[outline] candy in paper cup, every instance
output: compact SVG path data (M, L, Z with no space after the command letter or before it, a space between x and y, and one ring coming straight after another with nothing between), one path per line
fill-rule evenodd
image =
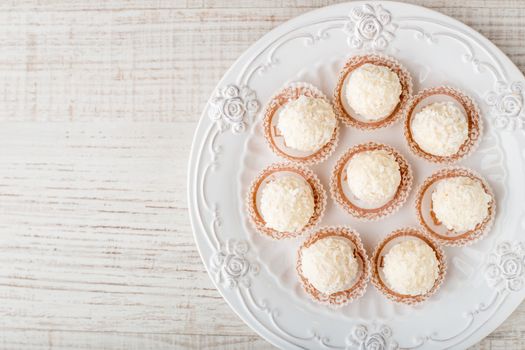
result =
M308 231L317 225L323 217L325 211L327 195L318 177L309 169L299 164L291 163L274 163L261 171L260 173L252 183L246 198L246 205L251 222L256 230L262 235L276 239L290 238L298 236ZM285 174L295 176L301 178L311 187L314 200L314 212L307 224L299 230L292 232L281 232L267 226L265 221L260 212L259 207L259 200L261 192L265 185L276 178Z
M345 64L339 74L337 85L334 91L333 100L334 106L338 114L345 125L363 130L371 130L386 127L398 121L404 114L405 108L412 94L413 89L413 85L411 76L407 69L398 61L394 58L385 55L375 54L370 54L366 55L360 55L351 57ZM378 120L367 120L354 111L346 100L345 93L349 78L353 71L365 64L370 64L387 67L398 75L401 86L401 90L400 101L389 115Z
M429 237L417 229L411 228L402 228L391 233L380 242L378 244L375 249L371 259L372 269L372 284L385 296L392 301L409 305L414 305L422 302L426 300L436 293L441 286L444 280L446 274L447 266L445 255L440 246ZM439 270L438 275L431 289L426 293L417 295L401 294L396 292L389 287L388 283L384 277L382 272L384 255L388 253L389 249L394 245L408 239L418 239L431 247L434 252L439 263Z
M343 306L359 298L365 293L370 277L370 263L365 249L357 232L348 227L325 227L318 230L302 244L297 253L296 270L303 288L313 301L324 305L328 305L335 308ZM354 249L354 255L358 262L359 266L357 274L351 287L348 289L330 294L326 294L321 292L314 287L303 274L302 265L302 251L318 241L328 237L341 237L350 241Z
M423 90L411 98L406 108L404 124L404 136L412 153L419 157L431 162L441 164L451 164L467 157L477 148L483 132L483 125L478 106L472 98L460 90L447 86L440 86ZM449 101L453 102L461 109L467 120L468 126L468 137L455 154L445 156L432 154L423 150L413 138L412 127L412 121L414 117L422 108L431 103L436 102L447 102Z
M316 87L312 84L301 82L297 82L289 85L282 89L270 99L270 102L266 105L263 124L264 128L264 135L268 145L273 152L278 156L290 161L307 165L316 164L325 160L332 154L336 147L338 141L339 129L339 124L338 122L329 141L323 145L320 149L310 152L296 150L286 145L284 137L281 134L277 126L280 112L288 102L298 99L300 96L304 96L323 99L332 105L328 98ZM337 111L334 107L334 112L338 121Z
M406 159L396 150L390 146L380 143L370 142L353 146L339 158L332 172L330 183L330 192L332 197L343 209L356 218L361 220L368 221L378 220L394 213L405 203L407 199L412 186L413 178L411 167ZM385 203L378 207L371 207L362 202L352 194L346 180L346 170L348 162L356 155L363 151L383 150L394 156L395 159L399 166L401 181L395 194Z

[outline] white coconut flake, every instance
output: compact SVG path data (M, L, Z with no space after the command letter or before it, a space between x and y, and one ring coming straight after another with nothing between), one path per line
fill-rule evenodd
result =
M486 193L480 181L468 177L460 176L439 181L434 192L432 194L432 205L436 218L440 221L450 230L458 232L472 230L487 217L490 203L492 199L491 195Z
M307 182L295 176L289 175L283 175L268 183L263 187L260 202L260 210L267 227L274 229L280 232L294 232L300 230L308 223L314 212L315 205L312 188Z
M439 274L439 262L434 251L430 246L418 239L411 239L399 243L393 246L384 257L384 263L383 272L389 287L397 293L408 295L417 295L424 294L432 288Z
M370 205L379 205L383 204L394 196L401 182L401 175L399 165L393 155L384 150L375 150L369 151L361 152L353 156L347 165L347 182L351 192L359 199Z
M354 249L352 243L344 237L332 236L320 239L307 248L303 249L301 261L302 267L302 273L313 286L322 293L327 294L331 294L348 289L352 286L358 272L359 266L357 260L354 256Z
M284 138L286 146L298 150L312 152L317 150L324 146L331 138L334 132L337 122L336 116L331 104L325 100L320 98L307 97L303 95L297 99L285 104L280 114L277 126Z
M444 156L449 156L457 153L460 148L468 138L468 122L463 112L452 102L436 102L425 107L415 115L411 123L411 129L414 140L422 150L433 155Z
M386 117L392 113L400 101L400 96L402 92L402 87L398 75L387 67L367 63L359 67L352 72L349 77L346 86L346 95L347 101L354 111L364 118L371 121L378 120Z

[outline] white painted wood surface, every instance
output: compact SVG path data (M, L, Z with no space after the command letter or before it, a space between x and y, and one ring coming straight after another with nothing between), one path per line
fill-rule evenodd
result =
M0 349L8 349L246 349L266 349L271 347L238 319L217 293L206 273L194 245L187 212L186 193L186 168L192 135L203 106L221 75L245 49L270 29L303 12L332 3L326 0L196 0L20 1L0 1ZM497 44L523 71L525 67L525 1L415 0L469 24ZM495 332L474 349L525 349L525 303Z

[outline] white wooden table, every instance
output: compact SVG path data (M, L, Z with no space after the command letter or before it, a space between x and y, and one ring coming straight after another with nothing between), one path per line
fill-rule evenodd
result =
M273 27L305 11L332 3L326 0L187 0L29 1L1 1L0 6L0 279L0 349L162 349L191 348L266 349L271 347L237 318L212 286L194 245L187 212L186 193L186 168L192 135L203 106L221 75L246 48ZM417 2L466 22L497 44L521 69L525 69L525 1L433 0ZM475 349L525 349L525 303L498 329Z

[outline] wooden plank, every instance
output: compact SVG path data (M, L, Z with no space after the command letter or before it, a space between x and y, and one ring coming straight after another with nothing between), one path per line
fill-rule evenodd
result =
M213 350L218 349L240 350L245 349L261 350L273 348L258 336L233 336L197 335L163 334L132 334L107 332L103 333L91 332L70 332L52 331L48 332L28 330L22 331L10 331L0 339L0 347L7 349L48 350L48 349L61 350L73 349L78 350L106 349L119 350L158 350L191 349Z
M21 10L56 11L66 12L79 11L88 11L99 12L137 10L182 9L202 8L211 9L224 8L236 10L247 8L271 8L286 9L290 8L313 9L341 2L336 0L268 0L262 1L240 0L146 0L139 1L121 0L110 0L101 2L76 0L67 1L53 0L36 1L32 0L10 0L0 3L0 10L6 11ZM451 9L462 8L524 8L525 4L519 0L471 0L467 1L457 0L407 0L406 2L412 3L430 8L447 8Z

